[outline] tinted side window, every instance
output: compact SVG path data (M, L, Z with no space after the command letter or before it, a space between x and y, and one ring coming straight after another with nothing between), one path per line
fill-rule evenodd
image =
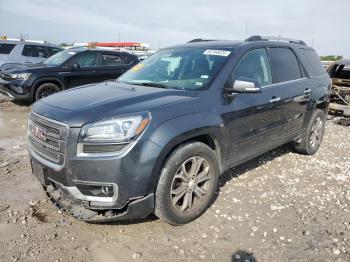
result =
M326 71L324 67L321 62L319 57L315 51L308 49L300 49L301 52L303 56L302 59L303 65L304 63L306 67L307 65L307 70L310 75L313 76L317 76L326 74Z
M293 80L302 78L299 63L293 51L288 48L270 48L270 52L271 62L274 74L274 81L277 83Z
M62 49L53 47L47 47L48 55L51 56L57 53L62 51Z
M8 54L12 51L15 46L15 44L4 44L0 43L0 54Z
M244 55L244 57L240 60L233 73L233 81L238 79L243 78L253 79L259 82L261 86L264 86L272 84L271 70L265 49L258 49L251 51Z
M130 64L134 62L135 61L134 57L133 57L129 55L124 55L124 58L125 64Z
M120 56L115 54L101 54L102 60L102 65L121 65L123 64L122 60Z
M34 57L47 58L48 56L48 55L44 46L30 45L25 45L23 49L22 54L24 56L30 57Z
M72 58L72 60L68 63L71 65L75 64L79 64L81 68L82 67L92 67L97 66L97 53L95 52L84 52L86 53L76 55L76 56Z

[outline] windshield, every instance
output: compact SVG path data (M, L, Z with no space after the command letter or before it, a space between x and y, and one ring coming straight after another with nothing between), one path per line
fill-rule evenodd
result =
M212 49L204 48L194 48L177 48L161 50L135 66L118 78L118 82L158 87L191 90L200 90L205 88L208 84L216 75L227 59L231 52L230 49L216 48Z
M72 56L76 54L77 52L70 50L65 50L58 53L57 53L44 61L43 64L48 65L53 65L57 66L62 64L63 63Z

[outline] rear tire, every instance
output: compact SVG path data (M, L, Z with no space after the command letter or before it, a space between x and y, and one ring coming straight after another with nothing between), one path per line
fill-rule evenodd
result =
M59 92L60 90L59 86L56 85L52 83L43 83L36 89L35 96L35 101L37 101L43 98L53 94Z
M300 143L294 143L294 148L296 152L307 155L311 155L315 154L318 150L322 141L323 135L324 135L326 118L324 111L320 110L321 109L316 109L313 113L307 125L307 127L303 135Z
M214 198L218 183L219 171L216 155L214 151L204 143L198 142L190 142L179 147L172 153L166 161L162 169L155 196L155 215L170 224L175 225L182 225L190 222L202 215L212 202Z

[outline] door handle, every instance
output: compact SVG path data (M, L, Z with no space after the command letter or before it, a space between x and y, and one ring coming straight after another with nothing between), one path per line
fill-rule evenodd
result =
M304 92L304 94L311 94L311 89L305 89Z
M279 101L282 99L279 97L274 97L268 101L271 103L274 103Z

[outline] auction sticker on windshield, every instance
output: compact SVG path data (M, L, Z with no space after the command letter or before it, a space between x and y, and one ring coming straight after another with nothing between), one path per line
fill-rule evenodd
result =
M220 50L213 50L207 49L209 50L205 50L203 54L208 55L224 56L228 56L231 52L230 51Z
M137 72L138 71L143 67L145 66L141 63L140 63L131 68L132 73L133 72Z

